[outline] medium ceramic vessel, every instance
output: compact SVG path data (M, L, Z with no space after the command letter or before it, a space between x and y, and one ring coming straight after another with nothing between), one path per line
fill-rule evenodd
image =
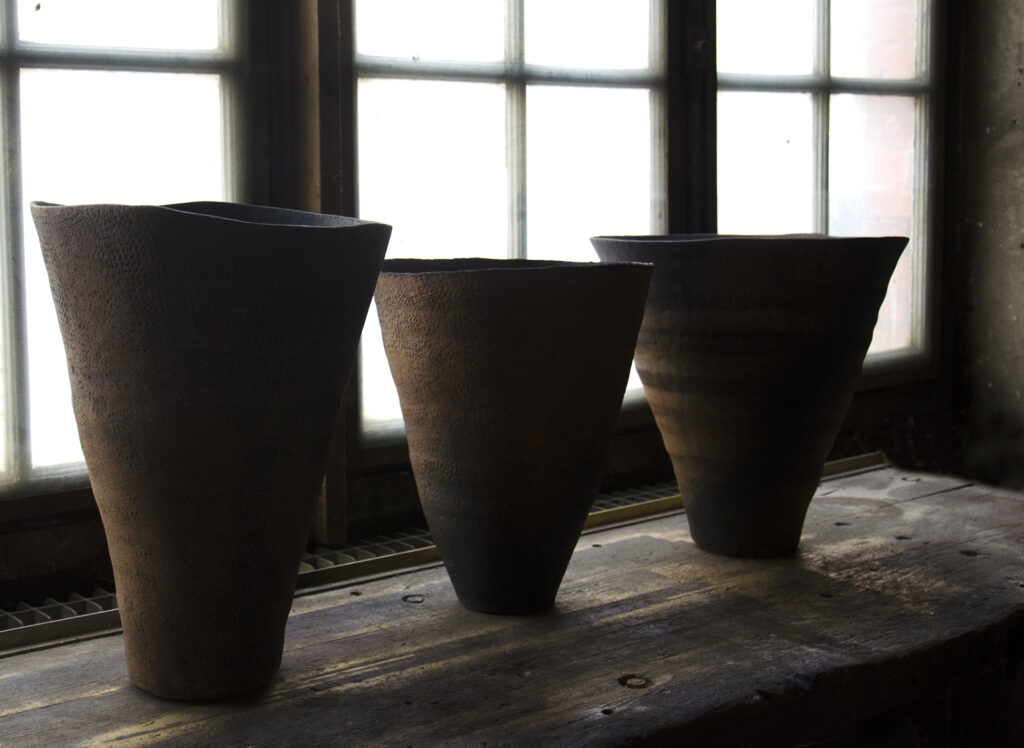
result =
M66 350L76 420L93 490L102 516L112 560L130 678L147 692L174 699L214 699L253 691L269 683L280 665L285 624L340 401L390 233L390 226L348 218L226 203L195 203L161 206L31 204Z
M395 260L386 262L375 293L385 348L398 391L407 432L412 467L424 514L460 601L471 610L502 614L527 614L550 610L602 476L606 452L624 393L651 271L647 265L472 259L453 260Z
M637 369L676 474L694 541L705 550L730 556L771 557L792 554L799 544L804 518L827 456L849 405L891 275L907 238L837 238L818 235L764 236L671 235L592 238L602 260L652 262L655 268L636 353Z

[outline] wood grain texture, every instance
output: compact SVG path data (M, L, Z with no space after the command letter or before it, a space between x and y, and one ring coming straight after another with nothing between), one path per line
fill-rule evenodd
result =
M552 615L509 618L470 612L458 604L443 569L433 568L296 599L288 625L283 666L271 687L252 699L201 705L162 701L130 685L124 669L121 637L116 636L0 659L0 745L106 744L387 745L606 745L636 742L698 745L793 744L845 733L874 716L900 710L912 715L929 714L948 745L993 726L993 711L1003 703L986 695L987 713L956 709L984 673L1012 674L1024 650L1024 497L962 481L885 469L823 483L810 509L798 556L773 560L734 559L703 553L693 544L682 515L586 535L577 546ZM1020 717L997 712L995 718L1018 726Z

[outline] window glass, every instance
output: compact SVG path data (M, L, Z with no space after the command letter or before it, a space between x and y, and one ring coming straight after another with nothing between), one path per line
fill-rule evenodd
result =
M833 75L843 77L888 78L913 78L916 74L918 22L918 3L914 0L831 0L831 71Z
M717 24L719 48L718 163L719 231L742 233L825 232L835 235L904 235L911 239L892 278L869 353L917 353L923 351L928 233L927 128L931 84L921 42L930 5L924 0L818 0L805 4L805 16L828 12L828 23L786 23L786 29L773 32L772 20L757 13L786 15L798 2L780 4L719 0ZM752 53L766 38L773 45L810 49L809 58L819 62L807 70L775 63L771 52ZM807 37L805 43L789 36L798 30ZM846 78L858 77L854 93ZM737 50L751 51L744 59Z
M366 80L359 83L359 211L364 218L390 223L394 226L388 257L504 256L506 249L505 100L501 85L436 81Z
M500 61L504 54L504 0L357 0L355 4L357 53L361 55L403 58L412 60Z
M220 46L220 3L213 0L66 0L18 0L18 38L25 42L81 46L148 49L215 50Z
M889 292L880 313L870 352L908 348L913 343L913 284L914 246L919 240L914 234L917 194L914 188L916 182L915 165L917 118L916 102L913 97L841 94L833 96L830 105L829 233L841 235L881 236L892 235L912 237L911 247L903 253L889 286Z
M814 64L814 34L817 6L816 0L788 0L784 2L767 2L763 0L716 0L717 66L719 72L731 73L805 75L812 73Z
M457 82L370 79L359 82L359 188L360 216L394 226L387 254L388 258L408 257L435 258L466 256L501 257L507 256L507 189L505 141L505 93L501 85ZM401 412L384 351L375 307L371 306L362 336L360 369L364 422L378 426L401 421Z
M815 188L812 96L808 94L723 91L718 96L717 158L718 162L718 228L720 232L745 234L809 232L815 230L814 215Z
M94 202L149 204L224 197L219 77L214 76L149 73L29 69L21 73L21 147L24 203L26 296L28 336L30 429L33 466L42 466L81 460L63 349L36 234L27 208L30 201L41 200L66 204Z
M831 96L829 146L829 232L846 235L909 235L913 228L914 207L916 103L913 97L840 94Z
M662 86L661 44L652 45L651 16L662 12L659 1L628 3L599 0L508 0L486 8L444 0L410 3L357 0L357 31L359 207L360 217L392 223L394 230L388 257L447 257L464 256L566 258L597 261L588 237L600 233L648 233L659 230L664 211L651 155L664 144L651 141L660 130L659 97L638 83L624 88L622 71L649 71L653 85ZM362 337L360 375L363 432L386 430L401 424L401 412L381 342L378 321L372 308ZM407 6L417 5L410 18L419 19L416 30L394 29L396 13ZM425 74L419 60L428 58L449 60L442 72L447 81L423 79L442 75L436 65ZM454 11L471 7L486 16L467 21ZM366 56L391 56L384 70ZM477 34L479 47L451 35ZM482 76L495 82L469 82ZM504 66L479 65L497 60Z
M81 481L85 475L72 409L65 357L29 205L34 199L67 204L102 202L145 204L208 199L235 199L234 143L244 142L232 112L242 68L231 35L240 28L244 5L228 0L8 0L3 29L5 75L0 79L5 125L1 134L8 167L0 184L3 205L0 262L0 419L0 492L15 495L55 481Z
M646 69L649 65L649 2L622 2L618 0L524 0L525 60L527 64L581 68L632 69Z
M594 261L598 260L588 237L600 234L652 234L651 117L650 92L645 89L611 89L550 86L531 86L527 92L527 169L528 229L527 252L531 258Z
M651 93L648 89L612 89L548 86L530 86L527 91L527 188L528 208L527 255L534 258L592 262L598 259L588 237L605 234L656 234L654 214L659 209L653 199ZM629 396L638 396L643 387L633 366L627 388Z

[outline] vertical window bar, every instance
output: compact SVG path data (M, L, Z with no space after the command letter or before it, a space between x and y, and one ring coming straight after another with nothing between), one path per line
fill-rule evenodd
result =
M932 33L933 13L935 12L931 4L925 3L918 12L916 33L917 37L915 67L916 77L931 88L933 81L932 64L936 43Z
M526 144L526 86L524 72L525 63L524 0L505 0L505 66L508 77L506 84L506 154L509 204L508 257L513 258L525 258L527 254Z
M648 64L651 71L657 78L657 83L649 88L651 126L652 130L651 145L651 226L653 234L667 231L668 217L668 207L667 188L668 184L667 143L666 64L666 26L664 18L663 0L649 0L649 53Z
M241 127L245 118L239 115L244 109L242 88L239 81L240 74L220 76L222 164L223 181L226 199L233 200L246 200L244 186L251 183L248 164L243 155L244 143L249 137L248 130ZM241 13L247 13L248 5L243 6L235 0L220 0L218 7L219 48L237 62L242 56L242 26L248 24L248 18L240 19ZM232 168L235 163L241 168Z
M921 270L913 274L912 296L914 303L911 313L911 346L918 351L928 350L928 343L926 339L928 308L932 297L930 291L934 271L935 253L925 254L925 246L932 246L932 203L930 186L932 182L931 166L936 158L931 140L932 120L935 105L933 65L934 41L932 31L933 8L926 5L919 10L917 19L915 72L917 79L925 84L928 93L916 95L915 118L915 193L924 197L915 201L911 240L909 251L913 253L912 263Z
M5 410L3 467L8 471L8 486L22 484L28 477L31 465L30 442L28 434L29 423L27 341L26 315L24 295L24 272L20 150L20 70L14 55L17 44L17 24L15 3L2 2L3 47L0 74L2 129L4 174L0 192L3 208L1 213L3 247L0 271L5 302L3 313L3 359L5 374L2 384Z
M912 295L913 305L911 312L910 346L918 352L927 349L926 330L927 309L930 298L929 289L933 268L934 257L925 255L924 249L930 242L930 214L932 201L929 197L930 167L933 157L929 134L932 96L928 94L915 96L915 139L914 190L921 198L914 200L910 245L907 250L912 254L911 263L920 270L912 274Z
M830 0L818 0L817 7L814 73L821 83L813 93L814 131L813 135L815 147L814 162L814 171L817 187L814 192L815 202L813 214L815 230L826 235L829 231L829 133L831 74L830 69L830 47L831 35Z

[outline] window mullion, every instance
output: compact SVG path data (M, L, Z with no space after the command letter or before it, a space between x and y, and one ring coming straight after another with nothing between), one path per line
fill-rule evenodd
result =
M5 431L3 463L8 473L6 483L11 490L23 484L29 477L31 466L29 420L26 308L25 303L21 182L19 105L20 99L20 68L10 56L5 55L0 70L2 92L2 136L4 151L4 174L0 192L3 198L2 231L3 250L2 254L3 310L3 363L5 374L3 400L6 411L3 426ZM3 3L3 45L7 51L13 50L16 42L16 21L13 3Z
M251 133L246 114L249 109L248 99L249 94L242 82L242 71L251 69L251 61L246 47L245 34L250 22L248 5L226 1L219 4L219 28L221 48L228 51L236 66L241 65L240 69L234 72L225 72L220 75L221 113L222 171L226 198L233 201L248 202L251 194L252 177L251 168L246 157L246 144L250 141Z
M505 64L507 76L506 85L506 124L505 128L508 201L508 257L513 258L524 258L527 252L526 157L526 85L523 71L525 63L524 10L523 0L506 0L505 19Z
M930 220L931 200L927 197L915 201L909 249L912 264L919 266L923 270L913 274L911 322L911 345L917 351L927 350L928 345L927 336L928 308L930 301L931 276L934 271L934 259L925 255L925 247L931 243ZM915 143L914 188L920 196L929 196L931 181L931 163L934 156L930 139L931 125L929 121L932 111L931 97L926 95L915 98Z
M915 191L925 199L915 201L911 241L909 250L912 254L912 264L923 269L914 273L912 297L914 304L911 313L911 344L916 351L927 351L935 346L937 334L929 328L929 318L937 318L933 301L937 263L934 250L926 253L926 247L935 247L935 237L933 232L934 208L932 193L935 177L933 165L938 157L931 137L935 125L936 103L934 59L936 43L932 27L934 20L934 8L929 8L928 12L918 13L915 77L927 87L927 93L916 95L915 136Z
M813 137L814 147L814 172L816 183L814 194L815 202L813 214L815 231L827 234L829 229L829 129L830 95L827 91L813 93L814 131Z
M934 343L928 340L929 335L935 336L928 328L929 308L933 307L932 292L937 263L933 253L925 253L925 247L934 245L931 187L934 183L932 165L937 158L932 139L935 109L935 78L933 57L935 50L934 36L932 32L933 12L918 13L917 37L918 41L914 76L926 86L927 92L915 96L915 191L925 199L915 201L911 238L909 250L912 254L911 263L923 270L914 273L912 297L915 302L911 312L911 344L916 351L927 351Z
M818 0L817 6L815 58L815 75L825 84L813 93L814 131L813 136L814 150L814 172L817 186L814 192L815 202L813 214L815 231L827 234L829 229L829 129L831 85L830 54L830 0Z
M650 87L651 149L651 233L666 233L668 224L668 196L667 123L666 36L667 26L664 15L663 0L649 0L649 15L650 21L648 66L656 75L658 82Z

